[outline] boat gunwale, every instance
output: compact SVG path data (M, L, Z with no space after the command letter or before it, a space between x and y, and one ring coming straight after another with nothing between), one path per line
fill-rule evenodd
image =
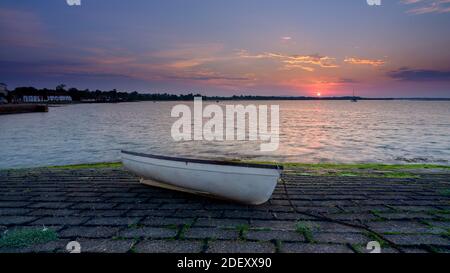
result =
M227 172L214 170L200 169L194 169L186 167L185 168L181 167L177 167L169 166L161 164L151 163L135 159L126 158L126 160L138 163L149 165L166 168L173 168L185 170L193 170L199 172L221 173L226 174L232 174L239 175L244 174L236 171L232 172ZM272 177L275 175L271 174L251 173L247 174L250 175L267 176ZM270 169L258 169L259 170L272 170ZM251 168L253 169L257 169L257 168Z
M226 161L212 160L200 159L196 159L177 157L173 157L157 155L121 150L121 153L136 156L156 159L181 162L192 163L204 164L217 165L225 166L240 167L255 168L264 169L268 169L283 170L283 166L279 165L260 164L250 163L230 162Z

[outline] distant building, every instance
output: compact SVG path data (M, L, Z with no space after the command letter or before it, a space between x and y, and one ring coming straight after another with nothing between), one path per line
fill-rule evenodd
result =
M3 83L0 83L0 104L5 103L9 102L8 101L7 98L8 94L7 85Z
M56 102L72 102L72 96L56 95L54 96L45 96L47 97L41 96L23 96L22 98L22 102L27 103L40 103L47 102L51 103Z
M55 96L48 96L47 99L48 97L48 102L72 102L72 97L70 96L61 95L57 95Z
M23 96L22 98L22 102L27 103L38 103L45 102L44 97L42 96Z

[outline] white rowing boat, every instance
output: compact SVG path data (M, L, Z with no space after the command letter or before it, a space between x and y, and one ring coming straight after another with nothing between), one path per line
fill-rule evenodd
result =
M122 161L126 169L127 169L141 177L141 182L147 185L160 187L168 189L186 192L235 201L246 204L257 205L267 202L270 198L277 184L282 168L281 166L229 162L225 161L214 161L171 157L152 155L126 151L122 151Z

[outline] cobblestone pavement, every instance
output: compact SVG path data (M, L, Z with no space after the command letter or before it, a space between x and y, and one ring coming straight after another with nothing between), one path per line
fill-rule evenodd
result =
M289 204L282 185L278 186L271 200L265 205L253 207L229 203L141 185L136 177L120 169L37 169L10 171L0 171L0 230L3 235L15 230L48 228L57 232L57 240L18 248L2 245L0 252L66 252L66 243L75 240L81 243L81 252L207 252L234 253L239 252L274 253L366 252L366 243L378 239L373 233L296 213ZM421 178L405 179L303 176L287 171L284 175L291 198L296 207L327 215L332 218L366 225L396 244L405 252L450 252L450 176L446 174L421 174ZM385 243L381 242L383 252L399 252Z

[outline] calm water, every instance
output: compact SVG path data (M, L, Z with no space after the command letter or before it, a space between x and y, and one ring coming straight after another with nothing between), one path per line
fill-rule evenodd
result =
M111 161L119 161L121 149L160 154L207 158L213 157L308 162L378 162L401 163L420 162L450 164L450 102L376 101L362 101L355 103L344 101L289 101L259 102L239 102L245 104L280 104L280 117L281 137L279 150L272 153L260 153L258 142L173 142L170 133L172 124L176 119L170 118L170 112L174 102L152 102L109 104L86 104L51 107L49 113L36 113L0 116L0 168L42 166Z

